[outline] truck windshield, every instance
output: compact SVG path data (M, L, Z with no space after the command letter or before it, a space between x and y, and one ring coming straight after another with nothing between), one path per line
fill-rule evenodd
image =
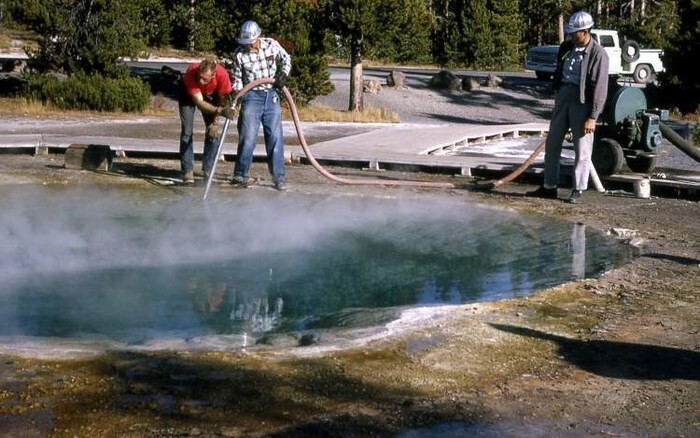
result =
M615 45L614 38L610 35L603 35L599 37L599 43L604 47L615 47Z

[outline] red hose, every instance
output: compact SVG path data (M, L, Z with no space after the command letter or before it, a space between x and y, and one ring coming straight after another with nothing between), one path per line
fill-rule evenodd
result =
M491 183L492 187L497 187L508 183L512 181L529 167L537 156L544 150L546 142L544 140L531 154L521 165L508 175L502 178Z

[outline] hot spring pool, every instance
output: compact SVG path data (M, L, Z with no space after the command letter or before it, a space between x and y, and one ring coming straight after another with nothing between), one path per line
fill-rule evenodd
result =
M404 195L398 198L351 195L307 195L266 190L240 190L202 202L200 197L174 192L122 189L113 190L62 188L17 187L0 193L2 237L0 268L4 282L0 298L0 347L40 339L46 342L69 339L76 343L101 341L123 345L200 345L230 349L252 344L269 335L340 330L381 325L397 318L402 309L490 301L521 296L574 279L596 276L627 261L632 256L628 246L580 224L568 223L436 196Z

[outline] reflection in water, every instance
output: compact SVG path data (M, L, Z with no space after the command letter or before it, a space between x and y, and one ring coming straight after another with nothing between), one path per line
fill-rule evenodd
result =
M243 322L247 327L246 333L257 333L266 332L274 329L280 322L282 314L283 299L278 296L271 308L267 297L245 302L240 302L230 314L230 319L233 321Z
M231 333L258 334L270 331L280 325L283 309L283 299L280 295L271 300L266 290L260 289L246 292L230 285L227 279L222 276L223 273L215 274L211 271L202 270L195 273L187 279L187 291L191 296L193 308L205 326L211 327L215 333Z
M20 189L11 193L0 193L1 210L0 273L6 284L0 295L0 335L102 338L137 344L158 338L190 339L194 337L243 334L257 336L265 332L289 332L310 329L364 326L393 318L397 307L463 303L517 297L576 278L592 277L626 261L630 254L621 244L583 226L565 223L436 198L389 199L294 195L252 190L207 202L159 193ZM366 309L388 309L383 316Z
M573 226L573 230L571 236L572 258L572 279L581 279L585 277L586 268L585 264L586 258L586 253L585 255L586 248L585 225L580 223L575 223Z

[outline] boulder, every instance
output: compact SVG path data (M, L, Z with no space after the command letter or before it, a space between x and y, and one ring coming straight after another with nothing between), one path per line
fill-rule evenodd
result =
M405 76L403 72L397 71L391 71L387 76L386 82L388 87L394 87L400 89L406 88L405 83Z
M475 78L469 77L466 77L462 78L462 89L466 91L471 91L479 88L480 87L480 83Z
M503 80L503 79L498 76L491 74L489 74L487 80L487 86L490 87L496 88L500 86L502 84Z
M381 90L381 85L379 81L375 80L364 80L363 83L363 92L365 93L374 94L378 94Z
M434 75L429 82L429 86L433 88L443 89L447 89L451 91L462 91L462 85L461 81L457 76L450 72L445 70L442 70Z
M71 144L66 150L64 156L64 168L71 169L82 170L80 169L92 170L109 171L112 165L113 159L113 155L109 145L85 144Z

